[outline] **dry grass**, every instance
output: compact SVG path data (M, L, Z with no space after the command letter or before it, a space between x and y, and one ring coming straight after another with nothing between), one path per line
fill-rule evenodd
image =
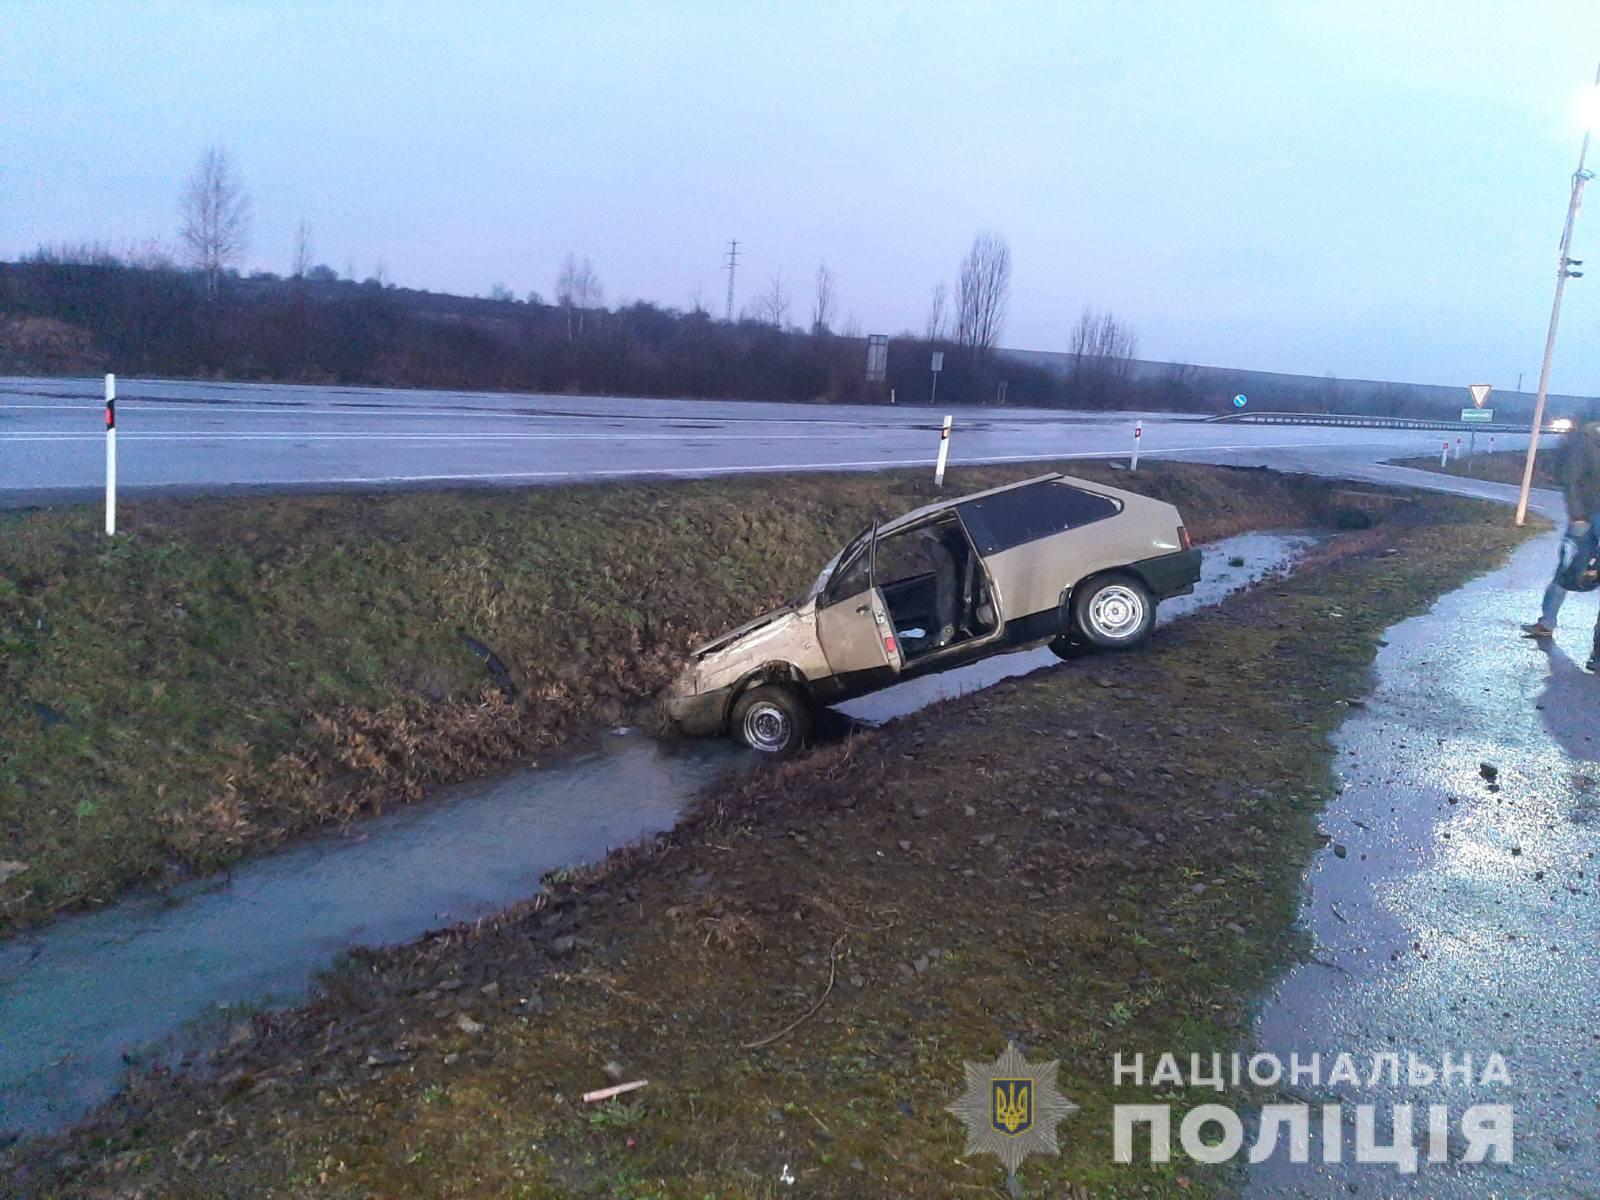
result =
M122 537L108 544L88 508L0 515L0 860L29 865L0 884L0 931L46 918L62 908L107 902L128 885L200 872L319 827L420 798L429 787L557 748L574 731L626 718L669 679L686 648L803 589L840 544L876 516L897 513L931 496L922 472L501 492L451 492L129 504ZM1296 519L1306 489L1256 473L1161 464L1122 481L1180 501L1201 538ZM950 492L974 489L1039 472L1033 467L952 471ZM506 696L466 638L492 650L507 667L516 695ZM1098 464L1079 472L1111 479Z
M1111 1087L1112 1052L1232 1050L1256 995L1292 951L1300 869L1316 842L1315 812L1332 788L1328 734L1361 690L1382 630L1501 557L1517 540L1497 509L1433 498L1326 550L1315 569L1231 599L1214 612L1161 632L1145 653L1087 659L949 704L706 795L695 815L670 836L621 854L499 919L356 960L305 1008L257 1019L256 1038L221 1051L207 1078L148 1079L72 1139L16 1154L9 1179L20 1191L56 1195L372 1197L764 1197L790 1194L777 1180L786 1164L807 1197L1005 1195L993 1160L961 1158L960 1128L942 1110L959 1089L963 1059L991 1058L1012 1038L1033 1058L1059 1058L1063 1091L1083 1108L1062 1126L1062 1157L1029 1159L1021 1174L1029 1196L1170 1197L1229 1194L1232 1179L1184 1166L1115 1168L1109 1151L1111 1104L1152 1097ZM614 1058L650 1088L598 1110L577 1101ZM769 1046L744 1050L803 1019ZM486 1028L462 1033L461 1012Z

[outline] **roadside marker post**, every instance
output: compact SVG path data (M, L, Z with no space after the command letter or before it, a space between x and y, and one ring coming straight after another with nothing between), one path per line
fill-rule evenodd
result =
M115 412L115 375L108 373L105 377L106 474L105 519L105 535L114 537L116 530L116 435Z
M1455 440L1455 452L1454 457L1458 462L1461 456L1462 440L1459 436Z
M946 469L952 421L952 415L947 414L944 418L941 429L934 481L936 488L942 488Z
M1136 471L1137 469L1142 436L1142 421L1136 421L1134 432L1134 440L1133 449L1130 461L1130 471Z
M1448 440L1444 440L1441 454L1440 465L1441 469L1447 467L1448 463L1450 444Z

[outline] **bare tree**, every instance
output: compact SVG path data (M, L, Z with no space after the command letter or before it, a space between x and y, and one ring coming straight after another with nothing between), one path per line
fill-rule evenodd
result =
M153 237L140 242L130 243L125 259L128 266L140 269L155 271L171 271L176 269L177 263L172 251Z
M976 235L961 265L956 302L956 341L969 349L976 361L986 360L995 347L1004 324L1010 289L1011 259L1009 248L1003 238L993 231L984 231Z
M313 259L312 229L308 221L302 217L297 227L295 239L292 270L292 278L303 280L314 264Z
M931 291L930 304L924 335L926 341L935 342L943 340L946 336L948 297L948 287L944 281L940 281Z
M1118 320L1110 311L1098 312L1091 307L1085 307L1069 339L1069 350L1073 357L1071 372L1072 389L1076 398L1093 397L1101 403L1122 398L1128 390L1138 342L1137 336L1128 325Z
M203 272L208 298L216 299L223 270L237 261L247 246L251 211L249 199L225 149L218 145L205 149L187 185L181 204L180 238L189 251L192 264Z
M757 299L756 308L758 318L782 330L787 321L790 304L789 297L780 272L769 277L768 289Z
M574 336L574 315L576 315L576 333L583 334L586 311L602 304L603 290L592 263L588 257L579 258L574 254L569 253L563 263L556 284L556 302L566 309L569 341Z
M1176 362L1166 365L1161 378L1161 396L1164 403L1178 410L1201 407L1203 403L1200 391L1200 371L1191 364Z
M703 282L698 282L689 297L689 313L696 316L708 316L709 312L705 295L705 290Z
M815 284L815 297L813 306L811 327L814 335L822 336L830 333L836 309L836 298L833 277L826 263L821 263L817 270Z

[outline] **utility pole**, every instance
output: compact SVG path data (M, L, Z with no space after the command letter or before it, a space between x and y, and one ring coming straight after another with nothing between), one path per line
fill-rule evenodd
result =
M1553 354L1566 278L1579 276L1583 273L1570 268L1583 265L1570 257L1571 241L1576 216L1581 206L1584 187L1593 174L1585 168L1585 162L1592 130L1586 123L1577 166L1572 178L1571 192L1558 254L1558 272L1547 338L1539 380L1528 447L1514 524L1521 527L1525 522L1539 439L1542 427ZM1600 93L1600 69L1596 69L1595 90ZM1592 514L1575 514L1585 518Z
M734 318L735 281L735 275L738 258L738 239L731 239L723 269L728 272L728 284L726 304L726 320L731 324Z

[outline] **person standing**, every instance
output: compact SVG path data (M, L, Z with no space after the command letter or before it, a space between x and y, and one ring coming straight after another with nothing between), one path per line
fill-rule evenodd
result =
M1588 422L1572 434L1558 452L1555 465L1568 513L1568 525L1555 575L1545 591L1539 620L1522 626L1524 636L1540 639L1553 637L1559 614L1568 592L1562 583L1570 554L1589 555L1596 522L1600 517L1600 422ZM1597 618L1594 646L1585 668L1593 672L1600 667L1600 618Z

